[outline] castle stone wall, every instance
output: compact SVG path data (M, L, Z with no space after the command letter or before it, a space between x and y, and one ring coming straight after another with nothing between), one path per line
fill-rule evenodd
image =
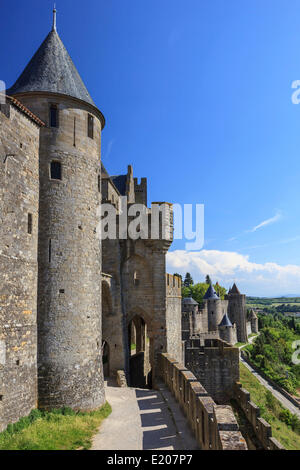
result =
M185 364L188 369L192 371L197 378L217 403L222 404L227 403L232 396L235 383L239 380L239 350L218 339L205 339L205 346L201 346L200 340L192 340L186 342L185 351Z
M37 306L37 255L39 191L39 126L8 101L6 105L0 105L0 281L0 432L9 424L17 421L23 416L27 416L37 403L37 335L36 328ZM31 214L32 228L27 225Z

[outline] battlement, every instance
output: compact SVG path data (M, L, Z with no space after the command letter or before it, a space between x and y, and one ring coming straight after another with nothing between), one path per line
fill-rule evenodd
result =
M135 177L134 180L135 203L144 204L146 207L147 205L147 178L141 178L141 182L139 184L138 182L138 178Z
M233 393L234 384L239 380L239 349L232 346L219 338L210 338L204 340L204 346L202 338L194 338L187 341L185 345L185 364L195 375L213 398L220 404L225 403L230 399Z
M260 408L252 402L250 394L247 390L243 389L241 384L237 382L234 388L234 397L237 402L246 415L247 419L251 425L253 430L262 446L266 450L283 450L284 448L272 435L272 428L270 424L260 417Z
M180 277L175 275L173 275L166 273L165 277L166 283L166 294L167 296L180 297L181 299L181 284L182 282Z
M209 394L206 389L197 379L193 373L180 363L175 360L168 354L161 354L159 371L161 378L179 403L185 415L201 449L204 450L247 450L247 445L240 431L231 406L217 405Z

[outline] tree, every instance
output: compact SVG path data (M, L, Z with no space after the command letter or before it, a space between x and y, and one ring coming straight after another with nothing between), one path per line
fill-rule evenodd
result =
M192 277L190 273L186 273L185 279L184 281L184 285L185 287L189 287L194 284Z
M213 283L212 282L209 275L206 275L205 282L205 283L209 285Z
M195 283L197 284L192 284L188 287L183 284L182 287L182 296L183 298L187 297L191 295L194 300L200 304L203 302L203 298L209 286L208 284L204 283ZM224 297L226 293L226 289L218 284L218 294L222 300ZM216 290L216 286L214 286L215 288Z
M224 300L224 298L227 293L227 292L226 288L223 287L219 285L218 281L214 286L214 288L217 294L220 298L220 299Z

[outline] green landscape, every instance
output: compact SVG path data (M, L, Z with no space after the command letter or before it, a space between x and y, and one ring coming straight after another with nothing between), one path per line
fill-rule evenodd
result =
M278 400L273 396L271 392L267 390L247 368L241 362L240 367L240 381L243 387L250 392L251 399L256 405L260 407L260 414L272 427L272 434L287 450L298 450L300 447L300 422L296 415L294 415L284 408ZM243 426L243 414L239 409L236 414L239 424ZM237 408L233 402L234 409L237 410Z
M297 396L300 396L300 365L294 363L292 357L295 352L293 345L295 341L300 340L300 322L291 317L287 317L281 314L269 315L258 314L260 333L253 344L247 345L243 350L248 356L251 361L271 379L290 393Z
M266 307L273 307L273 308L286 306L287 310L286 311L296 312L300 312L300 297L280 297L276 298L256 297L247 296L246 303L247 307L252 308L258 308L263 309ZM290 310L289 309L290 307L294 307Z

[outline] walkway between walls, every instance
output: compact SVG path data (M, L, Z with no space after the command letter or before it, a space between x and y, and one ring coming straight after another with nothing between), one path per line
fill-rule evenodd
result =
M107 400L112 407L112 413L102 424L93 441L92 450L188 450L199 449L185 417L179 406L164 384L160 384L159 390L154 390L131 388L123 388L107 385L105 389Z

